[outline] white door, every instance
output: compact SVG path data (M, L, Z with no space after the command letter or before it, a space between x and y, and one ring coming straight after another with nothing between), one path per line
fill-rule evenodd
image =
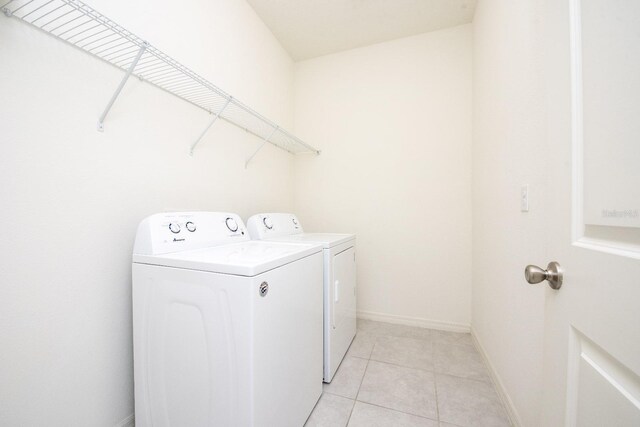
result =
M541 426L640 426L640 67L640 2L636 0L545 0L545 29L542 42L548 102L548 150L534 161L545 162L549 175L546 205L548 220L549 261L558 261L564 269L564 282L560 290L546 290L544 403Z

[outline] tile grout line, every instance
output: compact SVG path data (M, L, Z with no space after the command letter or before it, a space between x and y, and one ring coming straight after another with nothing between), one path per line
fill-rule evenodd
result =
M434 388L436 404L436 412L438 424L440 426L439 402L438 397L437 377L436 372L436 362L435 347L435 343L433 339L431 343L431 348L432 360L434 369L433 374L434 384Z
M368 329L360 327L356 327L358 331L367 332L372 332L372 331L380 328L380 325L384 325L391 326L398 329L402 330L403 329L411 331L422 331L427 330L433 332L442 332L442 333L461 336L466 335L470 335L471 331L469 330L465 332L461 331L456 331L445 329L440 329L421 326L409 325L404 324L400 323L392 323L388 322L371 320L367 319L357 319L359 322L363 321L370 322L378 327L371 327Z
M375 359L369 359L376 362L377 362L386 364L399 367L413 369L419 370L425 372L435 373L435 370L431 369L427 369L411 366L404 365L387 361Z
M369 360L370 358L371 357L366 357L350 355L346 354L348 355L345 355L345 359L348 358L356 358L365 360Z
M350 421L353 411L357 402L354 398L353 402L352 407L350 411L349 416L344 427L348 427L348 425Z
M435 345L437 344L436 340L430 337L429 340L431 344L434 366L432 370L419 367L404 365L387 361L372 358L373 348L369 359L371 360L396 366L420 370L428 372L432 372L435 374L441 374L453 376L459 378L488 383L492 380L488 374L486 380L459 375L452 373L438 371L435 367ZM368 333L376 336L376 338L381 337L406 338L419 340L422 341L427 341L427 339L421 338L416 338L388 335L381 334L377 335L367 332ZM445 343L447 344L462 347L472 347L477 353L477 350L474 345L470 345L462 343L456 342ZM482 364L486 371L487 369L486 365L483 360ZM352 357L360 357L358 356L349 356Z
M423 372L427 372L440 375L445 375L461 379L473 381L478 382L485 384L493 385L490 381L458 375L446 372L441 372L434 368L432 370L399 364L382 360L361 358L356 356L349 356L359 358L364 360L368 360L393 366L402 368L413 369L418 370Z
M373 352L373 347L372 349L369 358L371 360L396 366L420 370L432 373L452 376L458 378L493 384L490 375L487 375L486 379L482 379L469 377L447 372L440 372L435 366L436 353L435 348L438 340L433 337L433 332L440 332L440 331L428 328L421 328L429 331L429 339L404 336L383 334L377 334L371 330L367 331L367 330L358 329L356 335L359 332L363 332L372 335L376 338L381 337L404 338L422 341L430 341L432 348L432 352L434 368L431 370L418 367L404 365L372 358ZM449 342L445 342L445 344L462 347L470 347L481 356L478 351L473 342L469 344L461 342L461 337ZM488 371L486 364L483 359L482 364L486 371ZM471 335L468 333L455 333L462 335ZM388 324L384 322L376 322L379 323ZM358 356L349 356L352 357L360 357ZM446 333L449 331L441 331ZM409 328L411 326L405 326Z
M367 359L367 363L365 367L365 370L363 374L355 397L354 398L354 404L348 418L346 426L347 427L351 419L355 405L358 401L357 399L363 382L366 375L369 363L371 359ZM374 349L376 344L375 342L372 348L372 349L370 356L373 352L373 347ZM377 338L376 336L376 340L377 342Z
M302 427L306 427L307 424L313 415L313 414L320 403L321 398L322 399L324 392L323 390L323 393L321 393L320 397L314 406L311 412L305 421L305 422ZM135 425L133 426L135 427Z
M375 337L376 338L381 337L385 337L407 339L419 341L425 341L429 340L433 342L439 341L431 336L428 338L412 336L377 333L370 331L362 330L358 330L358 332L366 333ZM462 339L460 338L449 341L444 343L456 346L470 347L477 351L473 343L466 343L460 340ZM433 332L433 329L428 331Z
M362 401L358 400L357 402L372 406L373 406L384 409L403 414L411 416L431 420L429 421L434 421L438 422L438 420L422 415L410 412L406 412L393 407L385 406L379 404L366 401Z
M355 402L366 404L365 405L375 406L375 407L387 410L401 414L407 415L432 421L439 422L437 419L435 419L421 415L408 412L406 412L393 408L374 403L363 401L359 401L359 400Z
M367 331L358 329L358 332L363 332L371 335L376 339L372 347L361 383L355 398L356 402L360 402L392 411L435 421L438 423L445 422L440 419L439 409L438 376L450 377L462 380L467 380L471 383L487 385L492 389L494 393L498 393L490 375L486 378L474 378L447 372L442 372L437 368L436 357L437 349L441 346L451 346L455 348L467 347L472 349L482 357L481 353L477 348L473 341L470 346L464 339L462 334L457 338L450 340L437 338L434 334L434 330L430 330L430 338L431 352L433 363L433 370L393 363L372 358L376 346L380 345L379 341L380 337L389 337L403 339L409 339L423 341L428 340L423 337L390 334L384 333L376 333L375 329ZM370 361L376 362L407 369L414 369L420 371L432 373L434 380L435 397L437 420L431 418L398 410L394 408L389 408L376 404L359 400L359 395ZM482 360L482 366L485 371L489 371L485 360ZM501 402L502 407L504 410L504 402ZM458 426L454 423L449 423L453 426ZM352 415L352 412L349 417L349 423Z
M372 359L368 359L367 365L360 384L358 391L355 398L355 402L360 402L369 405L411 416L413 416L425 419L439 423L438 415L437 400L436 401L436 413L437 419L426 417L422 415L406 412L393 408L380 405L375 403L364 401L358 400L359 393L370 361L373 361L377 363L388 364L388 365L411 369L420 369L397 365ZM377 344L377 336L376 338L376 342L372 348L371 355ZM435 386L435 373L430 371L423 371L426 372L431 372L434 376L434 388ZM431 341L430 343L433 351L433 344ZM348 422L351 420L351 414L350 416Z
M437 418L435 420L432 418L426 417L422 415L407 412L399 410L398 409L384 406L375 403L364 401L358 401L359 392L364 378L364 374L361 382L360 387L357 394L355 398L356 402L360 402L369 405L399 413L424 419L437 422L439 425L439 419L437 401L437 393L436 396L436 414ZM412 369L414 368L398 365L393 364L373 359L369 359L369 361L373 361L379 363L388 364L394 366ZM371 354L372 356L374 348L377 344L377 336L376 338L376 342L372 348ZM435 373L430 371L424 371L429 372L434 374L434 388L435 386ZM430 341L432 351L433 353L433 343L434 342ZM369 363L367 363L367 369ZM365 370L365 376L366 374L366 368Z

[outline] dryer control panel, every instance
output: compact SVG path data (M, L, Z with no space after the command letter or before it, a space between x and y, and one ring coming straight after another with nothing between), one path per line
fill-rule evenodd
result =
M209 247L250 240L247 230L242 220L237 214L218 212L175 212L171 213L161 213L149 216L139 224L134 247L134 254L146 254L153 255Z
M251 238L255 240L260 240L303 233L303 229L298 219L294 214L288 213L262 213L251 216L247 222L247 225Z

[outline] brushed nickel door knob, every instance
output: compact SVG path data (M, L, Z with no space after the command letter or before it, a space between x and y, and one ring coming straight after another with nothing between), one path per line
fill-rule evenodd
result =
M563 271L559 263L555 262L550 262L548 265L546 270L534 265L529 265L526 267L524 272L526 281L531 284L536 284L546 280L548 281L551 288L556 290L561 288L563 279Z

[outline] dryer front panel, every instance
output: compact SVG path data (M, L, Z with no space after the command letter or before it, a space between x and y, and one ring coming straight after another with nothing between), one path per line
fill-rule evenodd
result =
M330 382L344 357L356 333L356 269L355 246L351 246L335 254L331 254L325 273L325 341L324 382Z

